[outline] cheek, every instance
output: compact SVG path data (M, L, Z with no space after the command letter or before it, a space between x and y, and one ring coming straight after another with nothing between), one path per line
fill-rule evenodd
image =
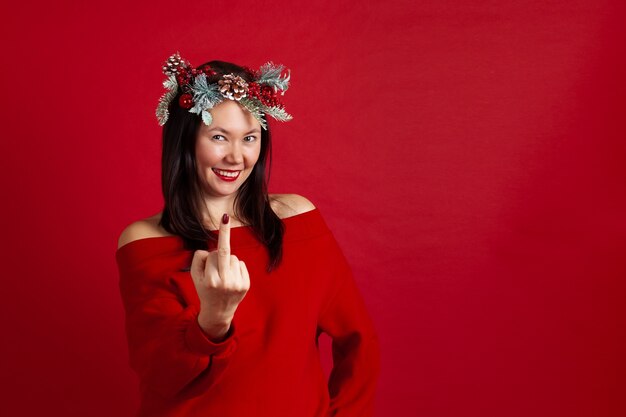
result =
M258 146L254 148L248 150L250 151L246 153L246 159L252 164L257 163L255 162L259 159L260 153L260 146Z
M210 155L204 154L200 154L196 156L197 162L201 165L213 165L214 158Z
M199 164L204 165L208 165L213 166L221 157L218 150L213 147L207 146L200 146L196 148L196 159Z

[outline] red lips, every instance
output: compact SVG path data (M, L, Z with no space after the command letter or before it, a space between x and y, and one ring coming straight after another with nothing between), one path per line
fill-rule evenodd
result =
M238 172L238 174L236 176L232 177L225 176L220 174L214 169L211 170L216 174L216 176L219 178L225 181L230 182L234 181L238 178L240 171L224 170L222 171L231 172Z

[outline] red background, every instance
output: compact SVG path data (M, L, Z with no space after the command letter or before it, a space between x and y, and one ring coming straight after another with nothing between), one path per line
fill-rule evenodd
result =
M160 211L160 131L154 113L164 77L160 66L176 50L196 65L216 58L256 67L271 59L292 69L291 87L283 99L294 121L272 124L275 146L270 192L303 194L319 207L346 253L380 333L383 358L376 416L626 416L626 201L625 50L624 8L621 1L391 1L363 2L335 0L322 2L148 2L133 6L111 2L69 2L52 5L23 2L3 3L2 59L3 250L8 268L3 275L2 414L26 416L131 416L137 405L137 382L128 365L114 254L119 233L128 223ZM326 367L329 362L327 338L323 350Z

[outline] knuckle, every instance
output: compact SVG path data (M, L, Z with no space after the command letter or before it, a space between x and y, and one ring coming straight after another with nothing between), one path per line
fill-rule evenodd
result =
M218 250L218 254L221 256L225 256L229 255L230 252L228 248L224 247L220 247Z
M213 289L218 289L220 286L221 281L218 274L213 274L212 272L209 277L207 286Z

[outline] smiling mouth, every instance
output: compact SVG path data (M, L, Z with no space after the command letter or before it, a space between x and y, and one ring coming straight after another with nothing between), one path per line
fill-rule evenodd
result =
M239 175L241 171L225 170L220 170L213 168L212 167L213 172L215 172L218 177L225 179L233 180L237 178L238 178Z

